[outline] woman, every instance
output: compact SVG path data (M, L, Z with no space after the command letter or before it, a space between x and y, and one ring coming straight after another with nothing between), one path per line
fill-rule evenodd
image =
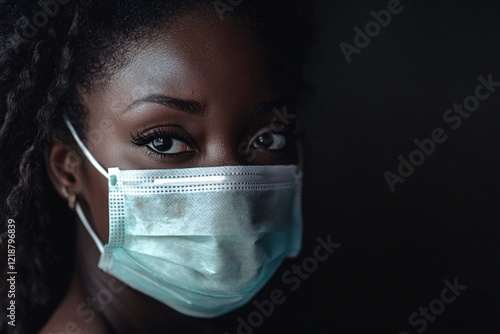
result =
M1 5L1 111L0 126L1 182L0 205L2 244L15 250L15 262L2 270L2 280L15 279L14 298L9 283L2 290L2 310L11 309L2 320L2 332L23 333L38 331L45 333L102 333L209 332L215 320L249 302L271 277L285 257L298 254L301 239L300 194L301 174L298 166L295 100L302 88L300 79L304 30L302 22L306 5L285 1L46 1L17 1Z

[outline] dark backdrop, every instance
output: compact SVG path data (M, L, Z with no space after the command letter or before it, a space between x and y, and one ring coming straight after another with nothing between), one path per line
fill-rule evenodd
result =
M303 115L306 134L306 150L304 192L306 239L301 257L284 264L282 274L313 255L318 236L342 244L325 262L319 263L316 270L309 261L311 273L294 292L280 275L256 298L260 301L270 297L271 291L278 288L284 292L287 301L274 307L272 314L260 323L258 315L249 320L256 307L252 304L232 315L226 333L243 333L413 333L500 333L500 236L499 217L500 187L498 151L500 103L500 86L455 130L442 118L446 111L475 93L479 75L500 83L500 23L498 2L402 0L399 14L393 14L391 21L366 47L353 54L349 65L339 45L343 42L354 45L355 27L364 30L366 23L375 20L369 12L387 9L389 1L316 1L315 45L306 74L314 93L305 99ZM414 141L428 139L435 128L441 128L447 137L403 183L397 182L393 193L383 175L387 171L398 174L399 155L407 159L417 147ZM468 287L453 298L453 292L444 293L449 303L442 302L441 293L446 286L445 281ZM429 307L430 303L438 314L427 320L419 314L419 307ZM239 325L238 316L254 323L250 331ZM415 311L417 323L410 324L409 318Z

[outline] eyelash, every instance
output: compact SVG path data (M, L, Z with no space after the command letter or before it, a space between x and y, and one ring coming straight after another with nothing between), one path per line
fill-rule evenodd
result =
M285 125L281 123L278 125L284 127L284 129L280 131L272 131L272 129L267 129L271 132L275 134L279 134L283 135L289 140L292 142L302 139L304 135L302 131L303 130L297 131L296 132L295 123L293 126ZM264 127L263 127L261 128L266 128Z
M147 150L147 154L148 154L163 161L163 160L168 159L173 159L180 158L184 154L191 153L193 152L177 153L173 154L159 153L146 146L152 141L159 136L165 136L177 140L181 141L190 146L193 146L193 140L188 135L169 130L158 128L154 128L156 129L149 130L144 133L137 131L135 133L131 133L131 139L132 143L143 148Z

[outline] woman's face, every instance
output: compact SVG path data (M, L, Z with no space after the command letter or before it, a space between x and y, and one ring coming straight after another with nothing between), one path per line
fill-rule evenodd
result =
M295 146L291 137L295 116L286 103L288 93L272 83L279 80L271 76L266 53L259 41L249 29L230 20L220 20L214 11L213 19L205 20L194 13L184 15L159 32L153 42L143 43L109 81L81 95L88 112L86 131L87 145L91 153L104 168L117 167L125 170L182 168L250 164L254 165L295 163ZM81 180L81 192L76 196L94 223L94 227L103 242L107 243L108 231L107 180L84 158Z

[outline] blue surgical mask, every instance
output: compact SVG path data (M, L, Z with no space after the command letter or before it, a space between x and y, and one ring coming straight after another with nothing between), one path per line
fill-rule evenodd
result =
M107 172L91 154L80 139L66 116L65 122L85 156L104 177L108 178L109 196L109 241L104 246L90 225L78 203L75 211L100 250L99 268L137 290L165 304L183 314L203 318L217 317L248 303L271 278L285 258L295 256L300 252L302 235L301 192L302 173L297 165L251 166L234 166L149 170L122 170L118 168L109 168Z

